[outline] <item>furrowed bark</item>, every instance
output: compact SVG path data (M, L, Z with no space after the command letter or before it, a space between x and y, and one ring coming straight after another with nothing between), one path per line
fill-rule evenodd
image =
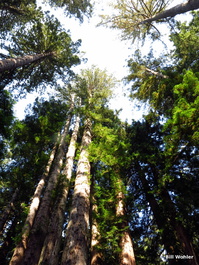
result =
M24 66L30 64L39 60L44 60L45 58L54 56L55 54L54 52L50 52L48 53L44 53L32 55L26 55L22 57L18 58L12 58L1 60L0 61L0 72L4 72L4 71L16 69L16 68Z
M136 265L135 256L134 254L133 243L131 239L129 231L129 230L125 228L128 227L128 222L125 220L123 220L119 228L124 229L124 230L122 233L119 244L121 248L120 260L119 265ZM117 202L116 209L116 216L118 216L122 217L126 215L125 211L124 200L124 195L122 191L122 182L119 178L118 181L118 189L119 187L117 198L118 204Z
M66 157L66 160L64 168L62 173L65 177L64 181L63 182L63 187L64 185L63 192L61 198L58 203L58 204L55 205L53 215L52 213L51 221L48 228L48 233L46 237L40 258L39 264L57 265L58 264L60 248L62 237L65 210L66 206L66 201L67 201L70 184L72 173L74 159L76 148L76 143L78 134L80 119L79 115L76 120L76 122L73 133L72 134Z
M88 157L88 147L91 142L91 121L87 118L85 123L85 127L80 150L80 156L78 161L76 177L71 210L70 217L66 232L66 244L63 253L62 258L61 265L88 265L89 237L89 224L90 202L90 165Z
M22 231L22 235L21 240L16 247L12 257L10 261L9 265L15 265L20 264L23 258L25 249L27 248L28 238L35 219L36 214L38 210L41 199L41 195L44 187L45 186L45 182L49 174L55 155L58 143L58 138L53 148L49 159L44 173L37 186L34 194L32 200L29 210L29 212L24 224Z
M61 137L61 140L58 147L53 165L53 169L50 173L48 183L43 196L39 209L35 218L34 224L30 235L26 251L25 252L23 262L19 265L33 265L38 264L43 245L45 238L47 234L48 225L50 220L51 214L51 208L53 204L53 200L52 196L57 184L62 165L65 152L66 142L66 135L67 135L71 119L71 113L66 122L63 133Z

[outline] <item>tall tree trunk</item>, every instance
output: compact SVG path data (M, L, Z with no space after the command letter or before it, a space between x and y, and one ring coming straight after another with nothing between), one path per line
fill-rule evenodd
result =
M120 242L119 244L121 248L120 260L119 265L136 265L135 256L134 254L133 243L130 236L129 230L126 230L125 228L128 226L128 222L125 220L123 220L119 227L120 229L125 229L120 238ZM124 194L122 190L122 183L121 179L118 179L117 184L118 184L116 188L118 190L117 199L116 212L116 216L121 217L125 217L126 212L125 211L124 198Z
M44 187L45 186L45 182L49 174L55 155L59 139L57 139L56 143L54 146L47 164L45 171L40 180L36 188L32 201L30 205L29 212L24 224L22 231L21 241L18 243L16 247L13 255L11 259L9 264L11 265L15 265L20 264L23 258L25 249L27 248L27 243L31 228L32 228L35 217L38 210L41 199L41 195ZM59 135L58 138L60 137Z
M151 22L166 18L171 17L173 17L179 14L181 14L190 11L195 10L199 8L199 1L197 0L188 0L187 2L183 3L182 3L171 8L161 12L158 14L150 18L146 19L139 23L140 24L142 24L151 23Z
M66 232L66 244L63 253L62 258L61 265L88 265L89 237L89 223L90 201L90 165L88 157L89 155L88 151L88 147L91 142L91 121L87 118L85 122L85 126L80 150L80 156L78 161L76 177L71 210L70 217Z
M66 122L63 133L61 137L61 140L58 147L53 165L53 169L50 173L49 178L46 189L38 210L29 239L26 251L25 250L24 258L22 264L25 265L36 265L39 261L40 255L46 235L51 215L51 208L53 204L53 192L55 191L56 185L58 181L58 177L60 173L62 165L66 147L66 135L67 135L71 119L71 113Z
M94 179L95 171L93 170L92 163L91 166L91 210L90 214L91 232L91 247L90 245L91 253L91 260L90 264L93 265L99 265L103 263L102 260L102 254L97 247L101 243L99 242L100 238L100 234L97 221L95 217L98 213L98 208L96 203L94 185Z
M4 72L4 71L16 69L16 68L24 66L30 64L39 60L43 60L48 57L52 57L56 54L54 52L50 52L48 53L44 53L32 55L26 55L22 57L18 58L12 58L1 60L0 61L0 72Z
M19 190L20 189L16 188L14 193L10 201L3 212L0 219L0 236L3 232L4 228L5 225L8 220L8 218L14 206L14 202L16 201L19 191Z
M93 217L92 219L91 237L91 265L97 265L102 264L102 255L97 248L100 242L99 241L100 234L98 229L98 225L95 219ZM97 213L97 206L95 203L92 208L92 212L96 211Z
M66 157L66 160L64 168L61 175L64 175L63 187L63 192L61 198L55 206L52 214L51 221L48 228L48 233L46 237L40 258L39 264L57 265L58 264L60 248L62 239L63 226L65 214L66 203L68 195L70 184L72 174L73 164L76 148L76 144L79 128L80 118L78 115L76 122L71 138L68 150Z

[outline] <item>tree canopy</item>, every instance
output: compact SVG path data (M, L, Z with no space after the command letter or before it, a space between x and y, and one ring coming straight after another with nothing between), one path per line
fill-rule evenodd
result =
M113 8L113 14L109 15L101 15L102 21L100 24L109 26L109 27L121 30L121 35L122 39L129 39L133 41L137 38L141 40L145 38L149 34L153 39L159 37L160 33L157 24L152 22L164 22L173 17L179 14L198 9L199 8L199 4L197 0L189 0L184 3L179 4L173 7L169 8L167 7L173 2L169 0L165 1L166 0L157 1L159 0L143 0L135 1L124 0L111 3L111 5Z
M135 99L139 106L146 106L146 111L142 118L129 123L121 121L117 111L110 109L109 104L116 86L120 85L114 76L94 65L89 68L83 68L77 73L74 66L80 64L82 60L79 55L80 40L73 42L69 31L61 25L59 18L51 15L52 8L61 8L68 17L74 16L82 22L85 15L89 15L92 8L90 1L46 1L50 8L49 12L43 12L34 1L18 1L10 0L0 4L2 24L2 46L0 66L1 77L0 88L0 258L1 265L66 265L70 264L79 265L136 265L176 265L198 265L199 259L199 181L198 177L199 137L199 111L198 32L199 20L197 11L192 12L190 22L172 21L168 37L172 43L172 49L159 55L154 50L152 37L151 47L147 53L141 49L133 49L133 55L128 59L127 66L130 73L123 79L129 87L129 98ZM171 11L168 7L169 1L158 1L117 1L115 6L119 13L113 13L110 22L114 28L122 28L126 37L132 39L138 36L143 39L152 29L156 30L153 20L165 21L161 15ZM14 114L14 106L22 92L26 95L35 90L41 91L34 103L27 106L25 117L21 120ZM193 3L192 9L196 9L198 2L191 0L183 4L185 8ZM11 23L4 19L8 15ZM183 5L179 5L173 9L177 10ZM171 18L176 13L169 13Z

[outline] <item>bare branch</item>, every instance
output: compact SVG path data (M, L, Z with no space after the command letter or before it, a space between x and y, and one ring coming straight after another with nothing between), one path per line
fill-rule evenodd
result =
M145 70L150 73L154 75L165 79L169 77L159 72L153 70L146 67Z

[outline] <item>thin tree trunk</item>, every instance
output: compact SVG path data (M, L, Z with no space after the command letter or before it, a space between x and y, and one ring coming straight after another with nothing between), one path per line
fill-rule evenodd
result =
M43 197L39 207L29 239L27 248L24 255L24 259L22 263L24 265L36 265L39 261L40 255L46 235L51 214L51 209L53 202L53 193L56 187L58 181L58 177L60 173L63 161L63 159L66 147L66 135L67 135L71 119L71 113L66 122L59 146L57 151L53 165L53 169L50 173L48 183Z
M32 63L39 60L44 60L45 58L54 56L55 54L54 52L50 52L48 53L44 53L32 55L26 55L22 57L18 58L12 58L1 60L0 61L0 72L4 72L4 71L16 69L16 68L24 66Z
M121 250L120 259L119 265L136 265L135 256L134 254L133 243L130 236L129 230L126 230L125 228L128 227L128 223L125 219L120 225L120 228L124 229L125 229L123 232L121 236L120 243ZM121 179L118 179L117 183L118 185L117 189L118 189L117 201L116 210L116 216L123 217L124 217L126 213L125 212L124 199L124 195L122 191L122 183Z
M53 215L52 213L51 221L48 228L48 233L46 237L40 258L39 264L57 265L58 264L60 248L61 244L63 227L66 204L67 199L69 190L72 173L74 159L76 148L76 143L79 129L80 117L78 116L76 120L75 126L71 138L67 154L66 159L65 165L62 173L65 177L63 183L64 189L63 187L63 192L61 198L56 206L55 204Z
M187 2L183 3L182 3L164 11L163 11L156 15L150 18L146 19L139 23L140 24L151 23L151 22L166 18L171 17L173 17L179 14L181 14L190 11L195 10L199 8L199 1L197 0L188 0Z
M146 67L145 70L150 73L158 77L166 79L167 78L169 77L159 72L153 70Z
M80 156L78 161L76 177L71 210L70 217L66 232L66 244L63 253L62 258L61 265L88 265L89 237L89 223L90 201L90 165L88 157L88 147L91 142L91 121L87 118L83 135L82 140L80 151Z
M23 258L25 249L27 248L27 243L31 228L32 228L35 217L38 210L41 199L41 195L44 187L45 186L45 182L49 174L55 155L58 143L58 138L54 146L47 164L45 171L40 180L37 186L30 206L28 215L25 221L22 231L22 235L21 240L16 247L13 255L11 259L9 264L11 265L15 265L20 264Z
M92 219L91 238L91 265L97 265L102 264L102 255L97 248L100 242L99 241L100 234L98 229L98 225L96 221L93 217ZM97 211L97 205L93 205L92 209L94 209L91 211Z
M14 203L17 198L19 191L19 190L20 189L16 188L14 193L10 201L7 206L3 212L1 217L0 220L0 235L2 234L6 223L11 212L14 206Z

